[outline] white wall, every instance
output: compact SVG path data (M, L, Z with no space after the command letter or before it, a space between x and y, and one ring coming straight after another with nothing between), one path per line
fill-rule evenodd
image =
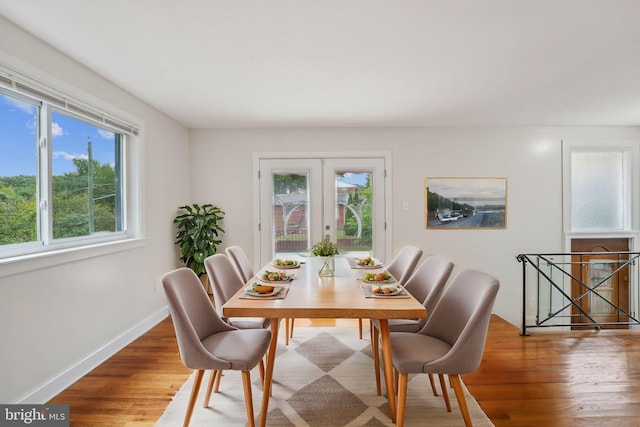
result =
M406 243L422 247L426 255L441 254L453 260L456 265L455 273L463 268L481 269L496 276L502 285L493 311L515 325L521 325L521 266L516 259L518 253L552 252L563 251L561 181L561 140L593 139L607 141L622 139L640 139L640 128L572 128L510 127L506 128L422 128L400 129L309 129L191 130L192 197L197 201L214 203L226 212L223 246L240 245L253 257L252 214L252 153L269 151L320 152L392 150L393 160L393 253ZM428 230L424 228L424 177L504 177L508 178L507 228L503 230ZM402 211L402 203L409 202L409 211Z
M0 389L0 403L47 401L51 392L108 353L123 344L122 340L134 336L166 315L166 304L163 291L158 285L162 273L178 266L172 222L177 206L189 202L189 172L188 131L176 122L19 29L0 16L0 53L26 63L103 101L142 120L144 124L142 155L144 159L142 178L144 195L142 224L145 231L143 244L123 251L10 275L6 266L0 266Z

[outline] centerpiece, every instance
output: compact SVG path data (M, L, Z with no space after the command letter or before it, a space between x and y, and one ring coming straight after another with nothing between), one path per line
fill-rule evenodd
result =
M327 236L321 241L314 245L311 250L312 255L322 257L322 263L318 273L320 277L332 277L335 273L335 261L334 256L340 253L337 244L332 242Z

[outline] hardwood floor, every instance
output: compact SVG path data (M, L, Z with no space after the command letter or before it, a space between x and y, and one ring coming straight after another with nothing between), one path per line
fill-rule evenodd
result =
M532 336L520 337L518 329L497 316L492 316L483 362L475 373L463 376L466 385L496 426L640 426L640 341L640 331L608 330L598 332L578 331L564 333L534 332ZM172 397L191 374L181 363L170 318L169 317L49 402L70 404L71 426L152 426L161 415ZM336 324L357 327L357 320L318 320L296 319L296 326L323 326Z

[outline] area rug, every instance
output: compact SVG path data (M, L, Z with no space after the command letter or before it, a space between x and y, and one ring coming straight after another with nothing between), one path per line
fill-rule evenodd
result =
M351 427L362 426L394 426L389 416L388 403L385 396L377 396L370 343L369 339L359 339L357 329L345 327L300 327L295 329L294 336L286 347L284 343L284 331L281 332L273 377L273 390L267 417L267 426ZM218 394L213 393L208 408L202 407L209 373L205 375L191 421L191 426L247 426L241 377L239 372L227 371L223 375ZM452 389L449 393L453 412L447 412L442 396L433 396L427 375L410 376L405 426L465 426ZM193 380L193 374L175 396L156 425L162 427L182 425ZM483 427L494 426L465 388L466 397L474 426ZM251 373L255 417L258 424L262 393L258 372L255 368Z

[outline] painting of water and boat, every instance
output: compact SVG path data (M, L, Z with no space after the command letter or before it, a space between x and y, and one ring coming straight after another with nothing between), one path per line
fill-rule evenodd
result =
M425 229L506 229L507 183L507 178L474 178L452 177L427 177L424 182L425 212Z

